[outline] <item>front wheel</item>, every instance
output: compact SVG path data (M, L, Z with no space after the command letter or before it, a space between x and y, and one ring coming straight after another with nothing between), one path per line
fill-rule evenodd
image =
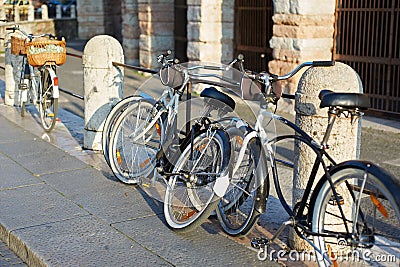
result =
M221 226L226 233L233 236L245 236L252 230L258 220L260 213L256 209L257 188L262 183L269 188L269 181L266 177L261 158L261 145L258 139L254 138L244 147L244 135L242 131L236 127L232 127L227 129L229 135L231 147L230 174L239 157L239 153L244 149L244 155L237 170L234 175L230 175L230 181L228 190L221 200L216 211ZM268 198L268 189L263 197Z
M54 90L55 90L53 81L51 76L49 70L45 68L41 72L41 83L42 87L41 94L41 100L39 104L39 111L40 115L41 123L45 131L48 132L52 131L55 125L58 112L58 98L54 98Z
M162 118L160 117L157 109L154 105L154 101L145 98L139 97L129 102L129 107L118 116L118 118L113 126L108 145L108 156L110 167L117 178L121 181L128 184L134 184L138 183L140 179L145 179L154 170L156 162L156 155L161 147L164 129Z
M329 258L332 263L350 260L352 265L372 266L379 265L379 260L386 259L394 260L398 264L400 256L400 218L399 205L396 201L392 192L399 192L398 183L392 183L382 182L379 177L373 175L366 170L352 167L348 167L331 174L333 186L337 194L337 198L329 182L325 181L318 193L313 211L312 222L312 230L319 234L313 238L317 248L325 254L324 259L320 254L317 258L320 266L330 266Z
M102 137L102 144L103 154L108 165L110 165L109 154L109 140L112 133L113 128L115 125L118 119L122 114L131 104L135 104L137 101L141 99L141 97L139 96L130 96L126 98L125 98L120 101L114 106L113 107L107 117L104 123L104 125Z
M230 156L230 150L227 135L221 130L214 130L199 133L193 140L193 143L184 148L182 153L177 162L173 171L174 175L169 178L164 201L164 214L167 222L170 227L177 231L186 232L193 230L203 223L215 209L221 197L215 193L214 187L218 179L225 179L221 176L226 172Z

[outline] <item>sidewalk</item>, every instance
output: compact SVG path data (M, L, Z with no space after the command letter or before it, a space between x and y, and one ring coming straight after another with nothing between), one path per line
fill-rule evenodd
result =
M111 174L102 158L102 154L85 151L80 148L79 140L83 131L83 122L81 118L74 117L61 110L59 116L62 122L57 124L55 131L50 135L44 134L35 116L35 112L32 107L25 118L21 119L15 108L0 104L0 238L24 261L30 266L181 266L205 266L248 265L277 266L277 263L260 262L257 258L257 252L246 247L221 234L215 227L216 223L207 223L191 234L179 235L169 229L164 222L162 206L148 197L134 186L129 186L117 181ZM74 126L81 119L82 124Z

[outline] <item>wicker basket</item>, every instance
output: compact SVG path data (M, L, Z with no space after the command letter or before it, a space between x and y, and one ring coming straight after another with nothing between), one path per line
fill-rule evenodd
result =
M61 65L65 63L66 59L66 44L65 40L53 40L41 38L42 39L37 39L26 43L26 48L28 63L33 66L41 66L45 64L52 64Z
M26 39L24 38L17 37L15 36L11 36L11 53L15 55L26 55L26 51L25 46Z

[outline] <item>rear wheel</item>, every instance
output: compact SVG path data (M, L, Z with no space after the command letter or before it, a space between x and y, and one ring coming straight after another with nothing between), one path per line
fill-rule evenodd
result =
M182 232L190 231L196 228L204 222L215 209L218 204L220 197L215 193L214 188L217 179L224 179L219 176L225 173L229 162L230 149L227 136L222 130L217 130L199 133L193 140L193 146L189 144L183 151L177 162L173 172L178 174L170 177L166 190L164 204L164 215L169 226L175 230Z
M314 237L314 244L330 259L337 262L350 259L352 265L372 266L379 265L379 259L394 259L397 265L400 257L400 218L399 205L393 196L392 192L399 192L398 183L390 181L391 190L387 187L389 183L384 183L377 177L365 170L349 167L331 174L331 178L337 194L337 199L330 184L327 180L318 193L313 211L312 224L312 231L321 234ZM329 266L329 262L319 255L319 266ZM343 219L339 207L341 207L345 219Z
M58 112L58 98L54 98L54 85L50 74L48 69L44 68L41 72L41 78L42 92L41 101L39 104L39 111L40 115L41 123L43 127L46 132L50 132L54 127L56 123L56 120Z

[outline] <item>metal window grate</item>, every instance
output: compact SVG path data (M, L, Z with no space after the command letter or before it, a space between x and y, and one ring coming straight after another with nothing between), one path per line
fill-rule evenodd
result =
M341 61L349 65L357 71L363 83L365 93L370 96L372 110L379 113L383 113L396 116L400 114L400 29L400 1L396 0L337 0L336 19L336 41L334 45L334 53L335 60Z
M273 23L272 19L273 13L273 0L235 0L235 39L234 41L235 55L240 53L244 55L246 68L257 71L263 71L267 70L267 65L270 60L272 60L272 51L269 46L269 41L272 37L272 29Z

